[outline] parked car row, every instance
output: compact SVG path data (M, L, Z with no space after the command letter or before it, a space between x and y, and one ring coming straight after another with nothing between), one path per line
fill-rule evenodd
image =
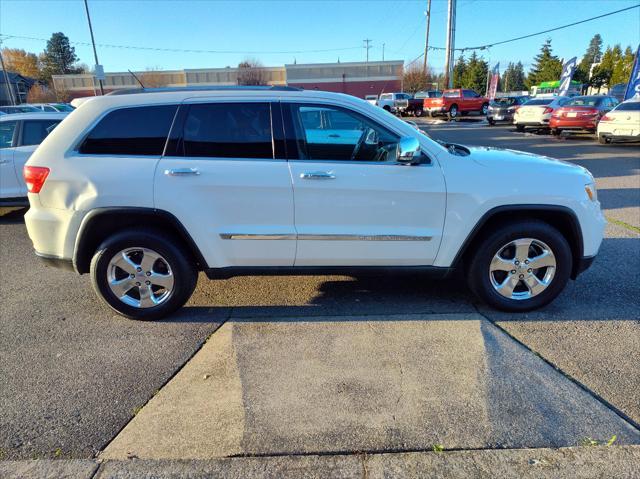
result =
M513 105L513 121L517 131L524 132L527 128L546 129L554 135L559 135L563 132L584 132L596 134L599 142L605 144L614 141L640 141L640 99L635 98L619 103L615 97L599 95L589 95L589 96L534 98L520 105ZM494 124L488 116L489 124Z

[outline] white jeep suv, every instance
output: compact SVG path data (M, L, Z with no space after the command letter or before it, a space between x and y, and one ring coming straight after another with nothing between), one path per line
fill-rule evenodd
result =
M569 278L574 278L589 266L601 245L604 223L591 174L584 168L548 158L512 151L438 143L386 112L352 96L284 87L145 90L95 98L79 106L42 144L24 167L31 208L24 218L37 255L51 263L90 274L97 294L117 312L132 319L156 319L175 311L187 301L195 288L198 270L213 279L252 274L360 274L366 271L427 270L444 276L459 267L465 272L471 289L488 304L504 310L525 311L547 304L561 292Z

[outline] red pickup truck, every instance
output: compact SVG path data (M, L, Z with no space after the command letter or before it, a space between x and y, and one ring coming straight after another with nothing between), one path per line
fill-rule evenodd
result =
M423 110L431 116L441 114L445 114L452 118L457 118L460 114L464 115L470 112L479 112L483 115L487 114L489 103L488 99L478 94L472 90L464 89L450 89L444 91L441 97L437 98L424 98Z

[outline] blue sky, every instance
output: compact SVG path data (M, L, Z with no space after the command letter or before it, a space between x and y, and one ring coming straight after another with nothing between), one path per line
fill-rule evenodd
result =
M96 43L163 48L229 51L234 53L185 53L98 47L99 58L106 71L141 70L149 68L173 69L234 66L247 57L259 59L264 65L280 65L293 62L304 63L365 60L364 39L371 38L370 60L382 59L382 45L385 44L385 59L412 60L422 52L424 39L426 0L366 1L328 1L300 0L278 1L153 0L135 1L89 0ZM637 4L640 0L518 0L458 0L456 48L494 42L557 26ZM593 33L601 33L605 45L618 43L636 48L640 40L640 8L549 34L495 47L481 54L492 63L522 60L527 70L546 36L551 38L555 54L561 57L582 56ZM54 32L63 31L72 41L89 42L90 38L82 0L0 0L0 34L47 38ZM445 46L447 0L432 0L430 43L435 46ZM44 41L10 38L3 41L3 46L39 52L46 46ZM443 70L444 52L429 52L429 63L436 72ZM94 65L90 46L75 45L77 54L85 64Z

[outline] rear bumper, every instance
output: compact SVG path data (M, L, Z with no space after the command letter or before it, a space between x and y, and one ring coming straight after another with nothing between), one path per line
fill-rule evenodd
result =
M640 141L640 135L617 135L612 133L604 132L599 132L598 135L599 136L603 138L607 138L612 140L629 141Z
M552 118L549 123L550 128L573 130L587 130L592 131L596 129L597 125L596 119L582 120L575 120L570 121L563 119L560 120Z
M500 121L513 122L515 116L511 113L504 113L506 114L490 112L487 115L487 119L491 121L498 122Z

